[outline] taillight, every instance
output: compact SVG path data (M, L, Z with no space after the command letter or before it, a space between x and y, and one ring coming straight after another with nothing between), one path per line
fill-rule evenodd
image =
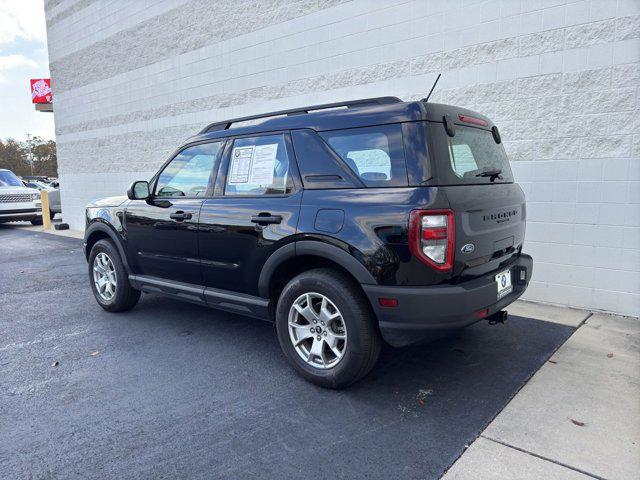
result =
M409 245L411 253L428 265L440 271L448 271L453 267L454 247L454 232L455 228L454 215L451 210L415 210L410 213L409 232Z

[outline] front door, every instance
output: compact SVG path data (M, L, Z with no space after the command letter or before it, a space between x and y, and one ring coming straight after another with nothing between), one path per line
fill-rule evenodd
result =
M280 133L236 138L227 149L220 169L213 198L207 199L203 204L200 216L200 254L204 285L211 288L256 295L259 275L265 262L274 251L289 240L296 231L302 195L288 134Z
M213 183L221 150L222 142L214 142L190 146L180 151L161 171L152 182L152 190L151 197L145 201L140 200L132 201L125 210L125 223L128 253L135 274L200 285L202 280L198 255L198 222L202 204L207 194L213 191Z

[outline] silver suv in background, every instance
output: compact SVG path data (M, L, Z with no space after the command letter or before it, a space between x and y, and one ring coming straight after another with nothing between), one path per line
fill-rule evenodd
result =
M56 213L61 213L60 189L56 185L58 183L45 183L44 181L27 179L23 177L23 182L26 186L30 188L34 188L40 191L45 190L48 192L48 196L50 213L50 218L53 219Z
M38 189L26 187L23 183L12 171L5 169L0 169L0 222L23 221L30 221L33 225L38 225L42 224L41 194Z

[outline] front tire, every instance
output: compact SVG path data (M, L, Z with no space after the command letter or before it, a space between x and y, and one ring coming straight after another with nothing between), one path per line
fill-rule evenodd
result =
M35 226L43 225L43 220L41 216L39 216L30 220L31 224Z
M298 373L309 381L325 388L343 388L357 381L370 372L379 357L382 342L368 300L350 278L342 273L331 269L314 269L298 275L285 286L279 298L276 313L276 326L279 342L287 359Z
M139 300L141 292L130 285L125 267L117 249L111 241L102 239L95 243L91 250L88 265L88 270L91 288L97 302L105 311L116 312L127 311L134 307Z

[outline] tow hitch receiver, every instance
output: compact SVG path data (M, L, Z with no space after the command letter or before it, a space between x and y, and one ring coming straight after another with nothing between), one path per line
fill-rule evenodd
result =
M504 310L501 310L487 317L487 320L490 325L495 325L499 323L500 323L504 324L506 321L508 316L508 312Z

